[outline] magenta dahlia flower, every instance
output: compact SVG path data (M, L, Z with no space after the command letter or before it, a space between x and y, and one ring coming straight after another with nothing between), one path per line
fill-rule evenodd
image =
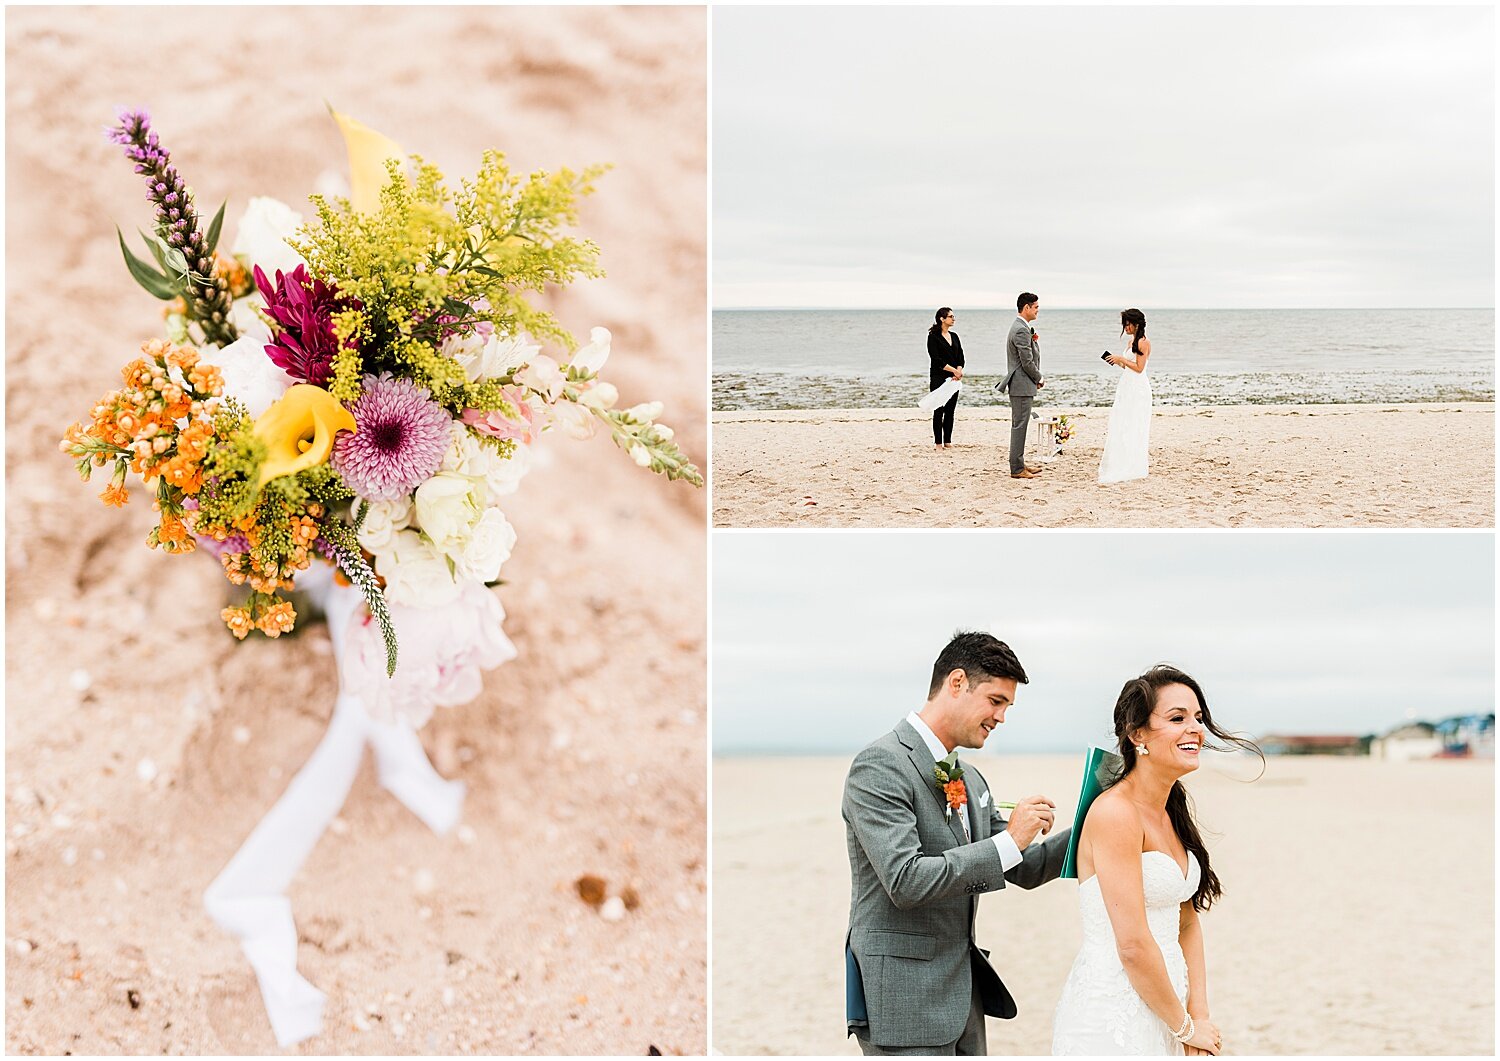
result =
M398 501L438 471L451 443L453 418L428 392L411 381L384 374L379 377L366 376L362 396L350 407L357 424L354 433L341 432L333 447L332 464L345 483L357 496L372 501Z
M258 265L253 271L256 288L265 300L265 312L276 324L276 335L266 347L266 352L273 362L294 377L324 388L333 377L333 360L340 346L332 321L333 313L362 307L359 300L341 293L336 287L310 276L304 265L298 265L289 276L276 269L274 285Z

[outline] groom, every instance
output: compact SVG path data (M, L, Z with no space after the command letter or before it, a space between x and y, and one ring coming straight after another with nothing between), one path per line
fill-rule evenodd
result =
M1040 357L1036 334L1031 325L1038 315L1039 303L1038 295L1024 291L1017 299L1018 318L1012 322L1007 341L1007 375L997 388L1002 392L1009 391L1012 415L1009 451L1009 469L1012 478L1035 478L1037 469L1025 467L1023 459L1027 432L1029 428L1033 398L1045 383L1040 369Z
M1068 839L1067 828L1039 844L1034 841L1053 826L1054 804L1040 795L1021 800L1007 821L1001 818L987 783L973 766L953 754L956 747L980 748L1014 702L1017 684L1029 681L1010 647L985 632L957 633L936 659L926 704L856 756L847 775L842 807L852 879L850 921L846 940L847 1020L865 1055L986 1054L985 1015L1011 1019L1017 1012L1014 1000L974 939L978 895L1014 884L1029 889L1060 876Z

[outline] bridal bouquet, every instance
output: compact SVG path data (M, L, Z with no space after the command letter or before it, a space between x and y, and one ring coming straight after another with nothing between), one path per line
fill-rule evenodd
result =
M599 274L596 245L563 234L603 168L515 176L499 152L484 153L476 176L451 189L438 170L362 124L334 113L350 153L351 198L311 197L312 219L273 199L254 198L243 213L230 255L218 250L225 206L207 222L144 112L124 112L108 133L145 181L155 215L142 258L119 240L130 274L165 306L165 337L148 341L121 372L122 386L101 397L61 443L86 481L97 469L108 476L104 504L126 505L131 475L147 486L157 521L146 542L170 554L210 551L245 597L220 613L234 637L289 633L298 619L287 593L313 564L329 563L362 593L368 617L352 625L343 679L379 715L405 714L420 725L435 703L460 703L478 693L478 672L507 658L495 648L503 612L491 591L516 539L499 503L518 486L538 437L552 427L583 438L603 428L637 465L702 486L702 478L677 447L656 402L619 409L615 387L599 378L611 347L610 331L597 326L580 348L549 314L528 304L525 293Z

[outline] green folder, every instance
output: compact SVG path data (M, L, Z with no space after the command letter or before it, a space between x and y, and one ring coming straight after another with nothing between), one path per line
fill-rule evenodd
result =
M1123 772L1123 758L1118 754L1099 747L1094 747L1087 750L1082 783L1062 871L1061 878L1077 879L1077 850L1085 818L1091 804L1107 786Z

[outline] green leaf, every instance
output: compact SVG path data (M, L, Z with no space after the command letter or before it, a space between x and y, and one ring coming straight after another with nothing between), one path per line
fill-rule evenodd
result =
M157 237L148 235L143 231L138 229L138 233L163 272L170 276L172 271L167 259L162 249L163 245Z
M117 236L129 271L138 284L155 297L162 300L170 300L179 296L177 286L167 277L158 273L132 254L124 242L123 235L117 227Z
M218 210L209 227L206 234L206 254L211 257L215 251L220 234L225 211L227 204L227 199Z

